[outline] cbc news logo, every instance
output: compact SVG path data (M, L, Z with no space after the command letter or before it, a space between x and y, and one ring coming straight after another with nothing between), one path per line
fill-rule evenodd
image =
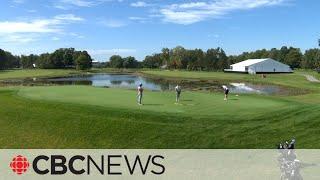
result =
M11 160L10 167L13 171L14 172L19 175L23 174L23 173L27 172L28 169L30 164L29 163L26 157L19 155L15 157Z
M96 156L86 155L74 155L70 156L58 155L38 155L33 158L29 159L30 163L26 157L21 155L15 156L11 161L9 165L11 169L15 174L20 175L25 174L30 167L32 172L39 175L62 175L70 173L76 175L92 175L90 174L104 175L160 175L164 174L166 169L164 165L164 161L165 157L161 155L157 154L140 155L136 154L135 155L119 154L108 154L106 155L100 155Z

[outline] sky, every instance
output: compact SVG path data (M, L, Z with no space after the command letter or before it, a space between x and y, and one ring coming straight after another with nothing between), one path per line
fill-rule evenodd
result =
M100 61L107 61L111 55L118 54L122 56L134 56L139 60L143 60L145 56L159 52L165 47L172 48L179 45L189 49L200 48L204 49L222 47L228 55L233 55L264 48L269 49L274 47L279 48L284 45L298 47L303 51L310 48L316 48L318 44L317 40L320 36L319 10L320 6L320 1L316 0L206 0L199 1L193 0L145 0L141 1L119 0L1 0L0 13L0 48L17 55L34 53L35 54L53 52L55 49L73 47L79 50L87 50L94 59Z

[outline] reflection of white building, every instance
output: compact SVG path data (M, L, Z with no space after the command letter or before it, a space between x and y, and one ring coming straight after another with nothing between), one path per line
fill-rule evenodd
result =
M251 59L247 60L234 64L233 63L230 67L230 69L225 69L225 72L237 72L253 74L260 73L289 73L293 72L291 68L287 65L275 60L271 59L272 58L268 58L266 59Z

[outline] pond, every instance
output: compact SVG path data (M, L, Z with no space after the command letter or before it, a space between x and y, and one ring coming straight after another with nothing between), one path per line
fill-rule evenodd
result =
M169 80L171 79L156 78L158 79L138 75L130 74L91 74L87 75L75 75L67 77L51 78L35 78L31 79L19 80L12 82L9 81L1 82L6 84L27 85L42 85L46 84L55 85L89 85L98 87L113 88L117 88L136 89L140 82L142 83L144 88L153 91L162 91L173 90L176 84L180 84L184 90L198 90L211 91L222 92L222 85L226 85L230 88L230 93L239 94L249 93L252 94L282 94L287 90L278 86L270 85L259 85L247 83L232 83L222 84L219 82L214 82L195 80Z

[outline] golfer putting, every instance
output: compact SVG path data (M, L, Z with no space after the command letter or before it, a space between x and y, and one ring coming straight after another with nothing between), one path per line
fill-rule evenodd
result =
M223 85L222 87L224 90L224 100L227 101L228 99L229 90L227 86Z
M176 103L179 103L180 101L180 97L182 89L181 88L178 84L175 88L176 96Z
M138 93L137 97L138 99L138 105L142 105L143 90L142 83L140 83L138 87Z

